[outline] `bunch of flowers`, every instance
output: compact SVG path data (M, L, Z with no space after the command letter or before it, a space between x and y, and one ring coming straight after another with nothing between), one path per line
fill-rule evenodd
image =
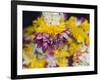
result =
M71 66L84 65L89 65L89 42L90 44L89 36L89 32L90 24L89 24L87 19L82 18L78 19L77 17L72 16L68 19L66 19L66 20L61 17L60 16L59 23L59 24L51 24L46 21L45 16L40 16L42 17L39 17L35 20L33 21L33 25L28 27L24 29L23 36L23 67L26 68L39 68L56 67L62 67Z

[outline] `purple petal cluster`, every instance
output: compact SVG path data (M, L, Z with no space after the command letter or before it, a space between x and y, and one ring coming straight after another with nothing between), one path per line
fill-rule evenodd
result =
M36 46L40 48L41 47L43 51L44 52L49 49L50 50L56 49L57 48L63 44L65 44L66 43L69 36L70 32L69 30L66 30L62 32L63 33L58 34L55 36L50 35L46 33L38 33L40 32L36 33L38 32L35 33L35 37L33 41L35 41L33 42L38 45Z

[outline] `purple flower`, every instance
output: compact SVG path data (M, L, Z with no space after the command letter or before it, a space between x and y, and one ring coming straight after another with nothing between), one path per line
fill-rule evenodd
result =
M55 36L52 36L46 33L35 33L36 36L35 37L33 42L37 44L37 47L41 47L44 53L47 49L51 49L52 50L59 47L61 45L66 43L69 36L70 32L69 30L65 30L65 31Z

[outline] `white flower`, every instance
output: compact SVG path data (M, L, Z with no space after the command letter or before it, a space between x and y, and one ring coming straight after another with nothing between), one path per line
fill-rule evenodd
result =
M42 12L42 14L49 25L50 24L54 24L59 25L61 17L62 18L64 18L64 14L63 13L53 12Z

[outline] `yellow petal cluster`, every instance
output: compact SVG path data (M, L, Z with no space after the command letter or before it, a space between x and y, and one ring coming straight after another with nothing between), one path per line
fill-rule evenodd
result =
M74 53L75 52L79 50L82 46L83 45L79 44L73 42L73 43L70 44L68 50L71 57Z
M65 58L58 58L57 61L57 65L60 67L64 67L68 66L68 60Z
M85 32L89 31L90 27L90 23L89 25L88 20L85 20L80 26Z
M73 17L70 17L68 21L66 21L67 28L69 28L73 37L77 40L77 42L81 43L84 42L85 38L86 40L87 35L86 31L85 33L84 30L87 31L89 30L89 24L87 20L86 20L81 24L83 25L77 26L76 18L72 16Z
M32 22L35 24L33 26L35 26L36 27L35 30L36 32L44 32L44 33L47 33L53 36L57 35L58 34L65 30L66 28L65 28L65 25L64 25L65 23L61 20L59 26L54 24L48 24L45 21L43 17L38 18L37 21ZM36 26L37 26L37 27Z
M57 57L65 57L69 56L69 53L63 49L61 50L56 50L58 49L54 50L54 56Z
M46 63L46 60L44 59L39 60L36 58L34 58L30 61L29 68L44 68Z

